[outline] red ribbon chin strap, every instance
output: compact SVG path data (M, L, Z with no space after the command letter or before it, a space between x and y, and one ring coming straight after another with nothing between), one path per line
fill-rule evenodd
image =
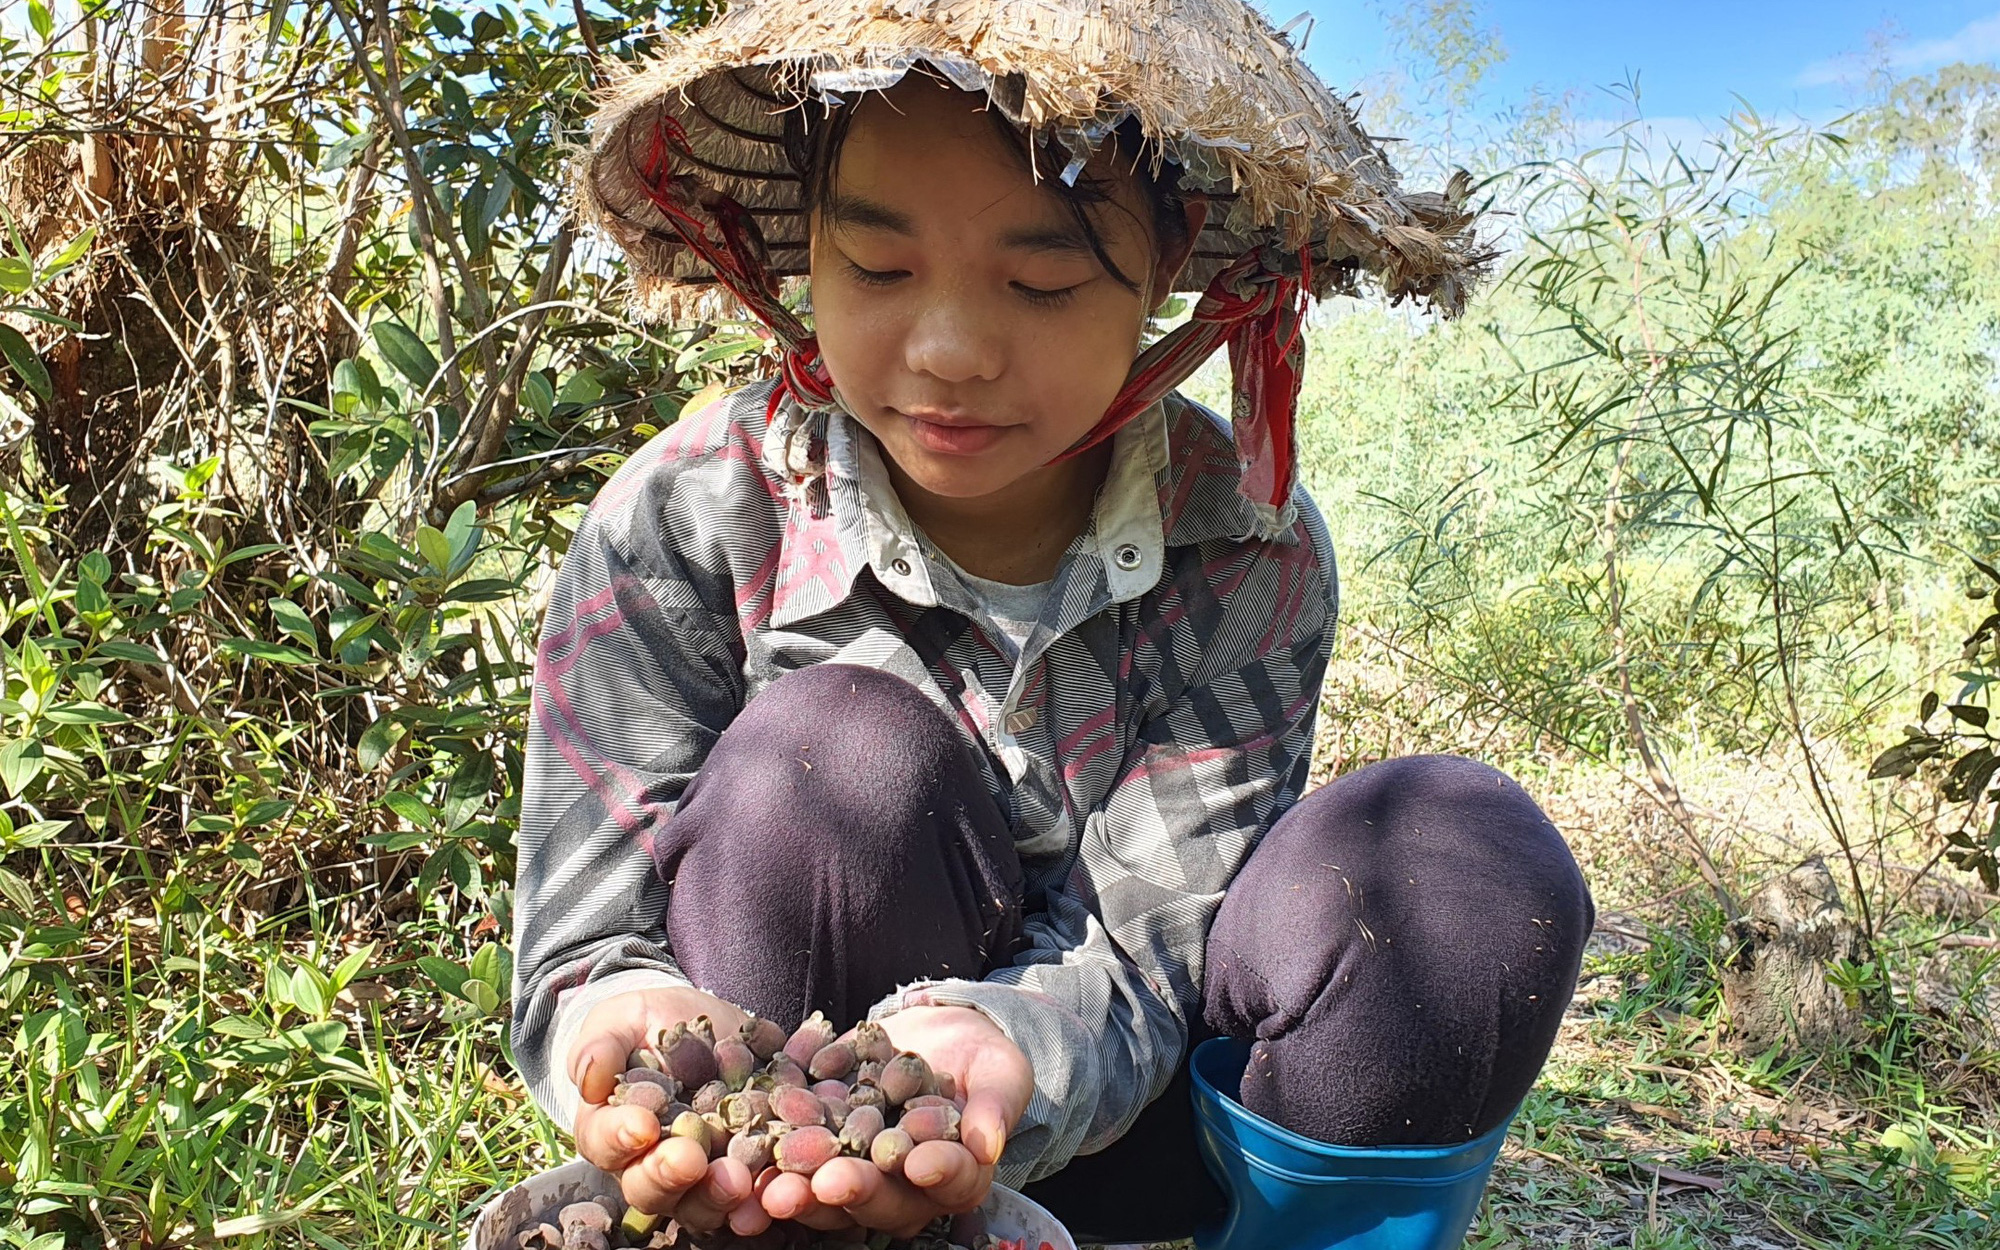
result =
M1242 494L1258 511L1261 529L1273 526L1289 500L1296 474L1294 439L1296 402L1303 374L1305 317L1311 298L1311 251L1301 250L1298 275L1279 271L1267 246L1259 246L1233 261L1211 280L1189 319L1138 356L1125 384L1094 427L1052 463L1069 459L1100 443L1179 385L1226 340L1233 376L1231 423L1243 468ZM692 155L687 136L676 120L662 114L641 170L644 191L678 236L782 346L780 383L769 401L772 414L787 394L809 409L836 407L833 385L814 336L781 300L761 230L743 205L690 175L672 173L671 154Z

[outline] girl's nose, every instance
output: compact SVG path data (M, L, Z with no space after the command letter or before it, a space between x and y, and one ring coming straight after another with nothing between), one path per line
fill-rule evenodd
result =
M941 299L929 302L912 321L905 339L906 366L913 372L927 374L947 382L990 381L999 377L1004 355L998 330L976 309L959 300Z

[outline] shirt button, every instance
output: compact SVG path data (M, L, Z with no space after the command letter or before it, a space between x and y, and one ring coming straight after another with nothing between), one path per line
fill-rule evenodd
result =
M911 572L911 567L908 561L902 558L896 558L891 565L893 572L900 576L909 576Z
M1038 714L1034 708L1022 708L1008 715L1004 723L1008 733L1017 735L1033 727L1038 719Z
M1115 553L1115 562L1120 569L1127 571L1136 570L1141 565L1143 557L1141 551L1136 545L1128 543L1118 547Z

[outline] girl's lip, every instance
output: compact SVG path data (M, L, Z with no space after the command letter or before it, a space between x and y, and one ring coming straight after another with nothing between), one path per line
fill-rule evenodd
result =
M973 455L987 450L1000 440L1006 427L949 418L939 419L943 414L917 415L896 410L907 423L916 442L925 449L934 453L950 455Z

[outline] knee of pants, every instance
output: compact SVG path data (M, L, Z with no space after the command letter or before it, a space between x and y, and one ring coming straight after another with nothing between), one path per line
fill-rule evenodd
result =
M752 699L717 741L669 823L670 842L683 848L696 841L746 842L765 862L801 861L822 869L837 860L871 868L898 858L907 839L959 823L945 807L991 805L982 773L958 727L921 690L893 674L855 665L821 664L784 674Z
M1428 755L1386 760L1335 779L1301 800L1275 823L1226 893L1210 938L1211 1024L1221 1030L1275 1036L1339 1002L1369 1000L1373 1011L1412 1009L1426 998L1441 1007L1467 979L1515 985L1528 1012L1552 996L1567 997L1595 916L1581 873L1558 831L1516 781L1485 764L1458 756Z
M1549 1051L1571 994L1594 912L1580 873L1559 834L1517 783L1481 763L1446 755L1388 760L1334 780L1281 816L1229 888L1209 940L1206 1017L1216 1030L1256 1040L1240 1094L1246 1106L1311 1137L1351 1144L1464 1140L1497 1124L1519 1104Z

